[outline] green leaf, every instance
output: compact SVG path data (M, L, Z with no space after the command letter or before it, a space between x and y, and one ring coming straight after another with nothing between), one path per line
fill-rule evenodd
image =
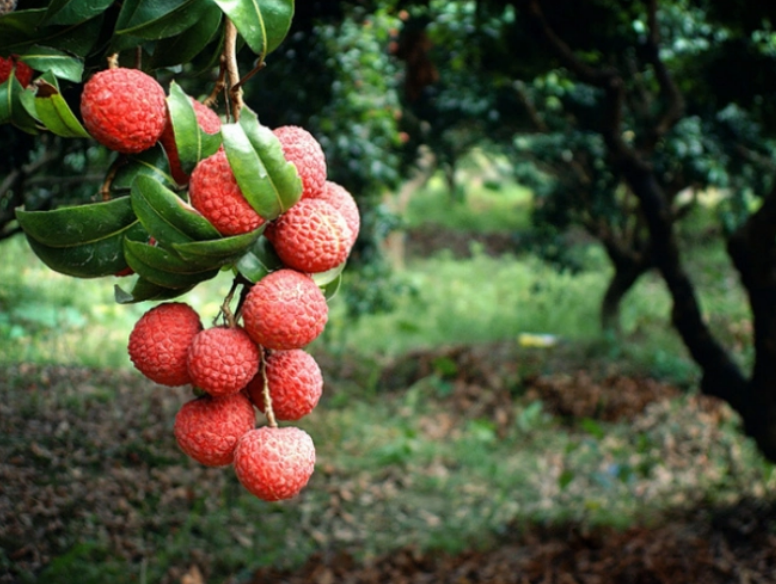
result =
M268 221L273 220L296 203L301 196L302 184L295 166L285 159L280 142L268 128L261 126L255 113L245 107L242 113L239 124L226 124L222 126L223 145L236 180L244 197L255 211Z
M212 224L173 192L151 177L141 175L136 177L131 189L132 208L149 233L153 237L163 246L170 247L176 243L185 243L202 240L211 240L221 238L220 234Z
M332 299L339 291L341 287L342 281L342 273L340 273L335 277L323 285L319 285L327 301Z
M199 263L182 259L170 251L160 247L142 242L127 240L125 244L125 253L128 248L131 254L136 257L144 264L152 269L167 273L203 277L207 274L207 278L214 276L222 266L203 261Z
M173 289L160 286L149 281L139 276L130 292L125 292L118 284L114 288L114 297L116 302L122 304L127 304L155 300L169 300L181 296L195 287L179 289Z
M49 25L66 25L79 24L103 13L113 2L113 0L53 0L46 11L44 19L42 24Z
M67 207L46 211L25 211L20 209L16 211L16 217L20 225L28 236L43 244L51 247L66 248L86 243L94 242L123 232L137 222L129 197L121 197L110 201Z
M175 184L170 174L167 158L161 145L157 144L152 148L135 155L129 156L124 164L119 167L111 183L111 191L116 193L129 194L132 184L137 176L141 175L151 177L165 185L171 186Z
M319 287L324 287L337 280L343 272L347 262L344 262L339 265L329 270L312 274L312 278Z
M34 96L31 90L28 92L19 82L13 74L4 82L0 86L0 124L9 122L18 128L30 134L37 134L37 124L36 120L29 112L30 108L34 112L34 106L29 103L25 104L25 98L28 94L30 99Z
M232 21L240 34L255 54L264 57L278 47L289 31L294 13L294 0L289 0L213 0Z
M189 62L202 52L215 36L222 22L222 12L216 4L209 4L198 21L192 26L178 35L162 39L156 44L151 62L152 68L169 67Z
M29 236L27 239L32 250L50 269L66 275L82 278L93 278L113 275L125 269L128 265L123 254L123 241L127 238L137 239L146 237L145 232L141 225L137 222L105 237L82 244L65 247L54 247L46 245Z
M51 71L56 78L64 79L78 83L82 80L84 64L82 59L74 57L59 50L48 47L34 46L25 51L20 57L20 60L24 62L34 69L41 72Z
M128 35L145 39L154 40L175 36L185 31L206 16L213 13L208 10L211 5L210 0L166 0L144 1L133 0L124 3L116 24L115 35Z
M256 283L268 274L283 267L283 263L277 255L272 245L267 238L262 236L248 249L244 255L240 257L235 266L238 272L250 281Z
M61 94L55 77L50 73L46 73L37 83L37 89L34 102L37 115L43 125L51 132L62 137L81 138L90 138L89 134L83 127Z
M128 265L140 276L159 286L172 289L182 289L189 288L201 282L215 277L218 273L218 268L207 271L186 272L176 271L186 265L184 261L176 257L172 254L160 248L125 238L123 248L124 256Z
M266 224L251 232L211 241L201 241L178 244L173 244L173 249L182 259L190 261L211 261L215 264L226 265L236 262L255 242L264 230Z
M16 52L17 47L30 43L31 39L34 39L38 31L38 26L46 11L45 9L32 9L28 10L17 10L0 17L0 54L5 54Z
M36 45L55 47L59 50L84 58L100 37L103 20L103 13L82 23L64 26L38 26L47 9L15 11L0 18L0 53L21 53Z
M183 91L178 84L173 81L170 85L170 92L167 99L169 112L173 127L175 140L182 169L186 174L190 174L198 162L216 152L220 145L221 139L219 134L212 135L205 132L200 128L195 111L192 104L192 98Z

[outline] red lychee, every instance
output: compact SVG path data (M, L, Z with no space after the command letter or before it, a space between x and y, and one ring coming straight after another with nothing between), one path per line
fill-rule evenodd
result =
M297 495L308 482L314 471L315 459L315 448L311 437L305 431L295 427L274 428L269 426L248 431L239 441L234 454L234 468L239 481L252 494L265 501L275 501L289 499Z
M172 176L176 183L180 185L187 185L191 177L184 172L181 166L178 150L175 141L174 130L168 112L166 124L163 132L159 140L166 152ZM191 100L199 126L203 131L209 134L215 134L219 132L221 127L221 120L215 111L196 100L191 97Z
M217 326L200 332L194 337L188 352L188 368L192 383L197 387L216 397L233 394L243 389L259 370L260 355L258 349L246 332L240 327Z
M136 368L151 380L162 385L175 386L185 385L191 382L187 366L187 357L189 348L194 338L202 329L200 317L194 309L187 304L179 302L167 302L148 310L138 321L129 335L128 349L129 355Z
M324 295L310 276L288 269L282 269L271 273L255 283L245 298L242 311L245 330L256 343L271 350L290 350L304 347L315 339L323 330L328 318L328 306Z
M322 190L315 198L326 201L335 207L342 215L351 231L351 249L357 238L360 228L360 215L358 207L354 198L349 191L337 183L330 181L326 181Z
M255 230L263 224L264 220L250 205L244 197L229 164L225 151L221 150L199 162L192 173L189 186L189 195L191 204L210 221L221 234L227 236L243 234Z
M165 92L161 85L151 76L137 69L121 68L114 68L98 72L85 84L81 98L81 112L85 127L95 140L112 150L128 154L138 153L154 146L163 132L167 115Z
M0 57L0 83L7 81L10 76L12 70L14 70L14 75L21 85L26 88L31 83L34 72L27 64L19 60L18 55L12 55L7 58Z
M326 201L318 198L309 198L301 200L284 213L268 226L265 235L272 244L278 256L285 265L300 272L313 273L324 272L337 266L346 260L351 248L352 233L341 213L332 205Z
M266 359L266 375L273 412L277 420L286 421L298 420L311 412L317 404L321 396L323 387L323 378L320 368L312 355L300 349L285 351L274 351ZM263 377L260 372L248 386L248 394L252 402L264 413L265 409L263 394Z
M320 144L311 133L299 126L281 126L272 131L280 141L286 160L294 164L301 179L303 187L301 198L314 197L322 190L327 174L325 155Z
M176 415L174 425L174 434L177 442L182 451L201 464L212 467L225 466L232 463L235 449L240 438L255 427L255 412L249 399L243 393L239 392L228 396L219 397L203 396L185 403Z

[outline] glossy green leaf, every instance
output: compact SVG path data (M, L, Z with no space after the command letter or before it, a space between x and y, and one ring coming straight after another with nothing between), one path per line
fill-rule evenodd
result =
M168 67L184 63L188 63L201 53L214 38L220 27L223 16L219 6L210 3L205 9L200 18L195 24L178 35L162 39L156 44L151 62L153 68Z
M209 262L193 262L182 259L170 251L160 247L142 242L127 240L125 244L125 252L128 248L131 254L136 257L144 264L152 269L173 274L187 275L206 279L215 275L221 266L215 266Z
M248 249L244 255L239 258L235 265L238 272L251 282L257 282L269 273L283 267L283 263L277 255L273 247L266 237L262 236Z
M211 261L215 265L226 265L236 262L255 242L264 230L264 226L245 234L209 241L200 241L173 245L173 250L183 259L197 262L202 261Z
M85 57L100 37L103 20L102 14L78 24L62 26L38 26L46 11L45 9L36 9L32 10L18 10L0 18L0 53L22 53L37 45L53 47L76 56Z
M160 245L170 247L176 243L186 243L194 241L219 239L221 236L212 224L173 192L151 177L141 175L136 177L131 189L132 208L149 233Z
M115 35L128 35L145 39L154 40L175 36L185 31L209 14L210 0L168 0L142 1L132 0L124 3L116 24Z
M205 271L186 272L177 270L187 269L187 263L164 249L125 238L123 248L124 256L128 265L140 276L159 286L172 289L179 289L190 288L198 283L215 277L218 273L218 268Z
M332 299L339 291L341 287L343 275L340 273L332 280L321 286L321 289L327 301Z
M129 197L122 197L108 201L61 208L45 211L25 211L20 209L16 211L16 217L20 225L28 236L47 246L64 248L97 241L123 232L137 222Z
M35 96L34 103L37 116L41 123L50 131L59 136L75 138L90 138L89 134L81 124L59 91L56 79L51 73L47 73L37 83L37 90Z
M113 2L113 0L52 0L47 9L42 24L49 25L69 25L82 23L104 12Z
M256 114L244 108L239 124L226 124L222 126L223 145L236 180L244 197L255 211L270 222L296 203L301 196L302 184L294 165L285 160L280 142L269 129L259 124Z
M324 287L338 279L343 272L347 262L344 262L339 265L329 270L312 274L313 281L320 287Z
M138 277L129 293L117 284L114 288L114 297L116 302L120 304L126 304L157 300L167 300L179 297L194 288L194 285L188 288L178 289L167 288L153 283L144 278Z
M17 48L31 42L35 38L38 33L38 26L47 9L31 9L29 10L17 10L0 17L0 53L5 54L13 52L18 52Z
M25 51L20 57L21 60L37 71L47 72L48 71L52 72L55 77L79 83L82 79L84 66L83 60L53 48L40 46L34 46Z
M220 134L209 135L200 128L195 111L192 104L192 98L183 91L178 84L173 81L170 85L170 91L167 99L169 112L173 127L176 145L182 169L186 174L190 174L198 162L217 151L221 143Z
M256 55L265 56L277 48L286 36L290 28L294 12L294 0L289 0L213 0L234 23L238 31L251 49Z
M157 144L152 148L135 155L127 157L125 162L118 169L111 183L111 191L117 193L128 195L135 178L140 175L151 177L166 186L171 187L175 184L170 174L167 158L161 145Z
M33 134L37 134L37 124L36 120L30 112L30 108L34 113L34 106L29 103L25 105L24 100L28 93L31 99L33 95L31 90L28 92L19 82L15 76L10 76L7 80L0 85L0 124L9 122L18 128L28 133Z
M125 269L128 265L123 254L123 241L127 238L144 238L144 228L137 222L119 231L105 237L82 244L65 247L54 247L45 245L29 235L27 239L32 250L50 269L66 275L82 278L93 278L113 275Z

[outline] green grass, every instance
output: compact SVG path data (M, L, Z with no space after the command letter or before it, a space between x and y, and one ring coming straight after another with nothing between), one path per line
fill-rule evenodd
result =
M441 175L437 172L427 184L413 195L408 206L404 219L408 227L418 227L422 225L438 226L455 230L488 233L523 231L530 228L531 191L506 178L497 176L490 179L479 178L466 180L461 186L462 195L458 197L451 194Z

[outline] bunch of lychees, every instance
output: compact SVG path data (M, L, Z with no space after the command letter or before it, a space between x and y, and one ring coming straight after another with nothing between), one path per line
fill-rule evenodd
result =
M233 465L239 481L255 496L270 501L294 497L307 483L314 470L315 451L311 436L295 426L278 427L277 421L296 421L312 411L322 394L322 373L314 358L303 349L321 334L329 316L326 297L312 276L343 266L360 230L359 212L353 197L342 187L327 180L326 160L320 144L303 127L287 126L273 130L286 160L294 165L303 185L300 199L278 216L267 221L244 197L223 148L198 162L189 176L181 168L164 90L154 78L138 70L116 67L95 74L84 87L81 104L84 126L97 141L117 152L134 155L160 143L166 151L172 177L179 186L188 185L188 203L224 237L236 236L264 228L263 234L282 263L256 282L242 281L245 288L235 312L228 307L231 294L222 307L223 322L205 329L197 312L187 303L169 300L147 311L136 324L129 337L128 352L136 368L153 382L169 386L192 385L201 395L184 404L174 420L174 434L181 449L199 463L215 467ZM192 102L199 126L208 134L217 134L222 122L213 110L196 101ZM256 408L267 416L267 424L256 428Z

